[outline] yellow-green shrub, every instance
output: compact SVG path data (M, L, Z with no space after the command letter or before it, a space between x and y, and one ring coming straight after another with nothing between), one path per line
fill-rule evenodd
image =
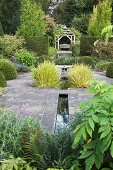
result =
M74 65L72 69L69 71L68 76L70 83L71 86L74 87L85 87L89 86L89 84L92 79L93 78L91 69L87 66L85 65L82 64L78 65Z
M35 81L37 86L43 88L55 88L59 87L60 81L59 72L58 74L57 68L56 68L54 63L49 62L45 61L44 63L40 64L36 70L34 71L34 75Z

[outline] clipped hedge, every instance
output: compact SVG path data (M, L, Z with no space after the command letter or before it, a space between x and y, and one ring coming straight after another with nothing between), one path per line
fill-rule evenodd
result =
M26 39L26 46L29 51L31 50L32 51L36 53L38 55L36 56L44 55L48 55L48 51L49 45L48 37L47 36L43 37L26 37L25 41Z
M113 62L109 64L106 71L106 76L110 78L113 78Z
M0 73L0 87L5 87L7 83L6 80L6 79L3 73L1 71Z
M17 72L15 67L11 61L3 59L1 59L0 62L0 70L4 75L6 79L6 80L10 80L18 78L17 77Z

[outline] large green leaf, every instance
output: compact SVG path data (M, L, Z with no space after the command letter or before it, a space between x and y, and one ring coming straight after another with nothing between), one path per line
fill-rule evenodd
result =
M110 152L113 159L113 140L110 148Z

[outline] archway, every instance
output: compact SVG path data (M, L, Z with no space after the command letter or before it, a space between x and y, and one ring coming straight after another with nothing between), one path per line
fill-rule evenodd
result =
M70 50L71 45L71 41L69 37L67 36L62 36L59 41L59 44L60 50Z

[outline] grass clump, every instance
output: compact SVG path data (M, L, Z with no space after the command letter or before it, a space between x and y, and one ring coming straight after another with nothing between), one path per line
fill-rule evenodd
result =
M76 87L81 88L88 87L90 83L90 82L93 78L91 69L87 66L83 64L77 65L79 64L75 65L74 65L72 69L69 71L68 76L71 87Z
M1 59L0 62L0 70L4 75L6 79L6 80L10 80L18 78L17 77L17 72L15 67L12 62L8 61L10 60Z
M55 88L59 87L60 81L60 79L59 74L56 67L55 68L55 64L48 61L43 62L45 63L40 64L36 70L34 71L34 75L35 81L37 86L43 88Z
M6 80L6 79L3 73L1 71L0 73L0 87L5 87L7 83Z

